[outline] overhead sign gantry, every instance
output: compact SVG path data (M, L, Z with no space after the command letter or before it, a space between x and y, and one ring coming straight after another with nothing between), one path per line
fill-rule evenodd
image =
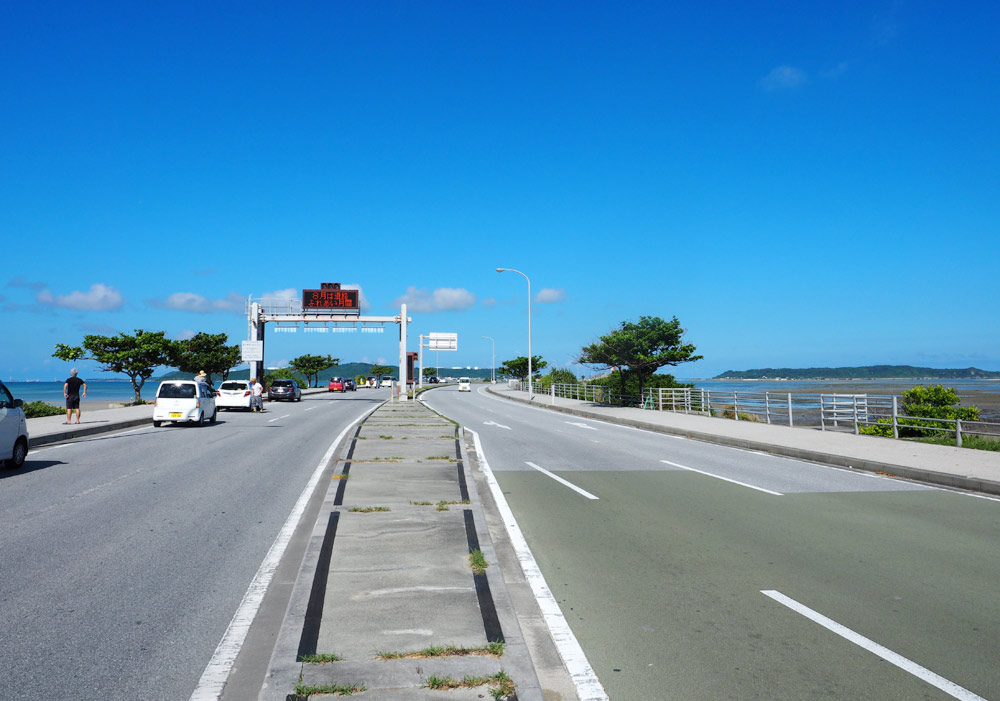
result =
M303 289L301 299L290 297L255 298L248 297L246 308L248 319L248 341L243 343L243 360L250 364L252 377L263 378L265 328L267 323L275 323L275 331L297 331L299 324L304 324L305 332L341 332L383 333L386 324L398 324L400 329L400 368L403 373L407 367L406 344L407 324L413 321L406 316L406 304L401 305L400 315L391 316L365 316L360 314L360 291L356 289L342 289L340 283L322 283L319 289ZM396 392L405 387L405 381L397 384ZM406 401L405 388L399 399Z

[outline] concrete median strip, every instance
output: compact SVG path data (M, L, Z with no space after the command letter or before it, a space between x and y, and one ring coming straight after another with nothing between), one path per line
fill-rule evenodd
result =
M275 701L324 694L357 693L360 689L379 698L433 698L434 693L451 693L450 698L465 698L463 690L488 686L494 698L505 698L515 691L519 700L543 698L499 568L485 566L496 561L482 509L454 426L418 402L380 406L338 450L339 458L331 461L335 473L316 523L271 660L260 698ZM383 449L392 440L391 452Z

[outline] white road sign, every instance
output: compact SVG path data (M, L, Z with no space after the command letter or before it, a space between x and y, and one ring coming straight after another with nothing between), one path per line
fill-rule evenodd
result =
M263 361L263 341L241 341L242 360L245 362L258 362Z

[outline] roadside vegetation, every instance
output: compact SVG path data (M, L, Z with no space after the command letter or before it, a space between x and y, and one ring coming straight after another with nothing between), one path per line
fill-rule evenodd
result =
M976 422L981 420L981 410L974 406L959 406L960 399L956 390L939 385L913 387L903 393L896 424L900 438L941 445L958 445L955 436L956 421ZM1000 437L994 438L976 435L963 435L962 447L983 450L1000 451ZM862 434L886 437L893 437L892 418L880 418L877 423L859 428Z

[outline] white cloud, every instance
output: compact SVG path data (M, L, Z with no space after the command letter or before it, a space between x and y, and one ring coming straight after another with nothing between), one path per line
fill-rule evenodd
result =
M301 299L301 292L296 288L284 288L286 289L277 290L270 292L266 292L260 295L260 299Z
M770 73L759 81L760 86L766 90L771 91L785 89L791 89L799 87L808 81L808 77L805 71L791 66L778 66L771 70Z
M74 291L67 295L54 295L47 289L41 291L36 297L40 304L81 311L113 311L121 309L125 301L120 292L113 287L98 283L91 286L90 290L86 292Z
M540 303L558 303L564 301L566 294L564 288L553 289L555 288L543 288L536 294L535 302Z
M146 302L152 306L173 310L200 313L205 314L217 312L244 312L244 301L242 297L234 292L230 292L225 298L213 300L193 292L178 292L170 295L164 300L151 299Z
M419 289L414 286L409 286L405 294L393 301L393 306L406 304L409 311L420 313L431 313L445 311L463 310L474 306L476 302L475 294L461 288L439 288L430 293L425 289Z
M836 79L848 71L848 62L841 62L832 68L830 68L821 72L822 77L829 79Z
M184 329L173 336L174 340L189 340L195 336L196 332L190 329Z

